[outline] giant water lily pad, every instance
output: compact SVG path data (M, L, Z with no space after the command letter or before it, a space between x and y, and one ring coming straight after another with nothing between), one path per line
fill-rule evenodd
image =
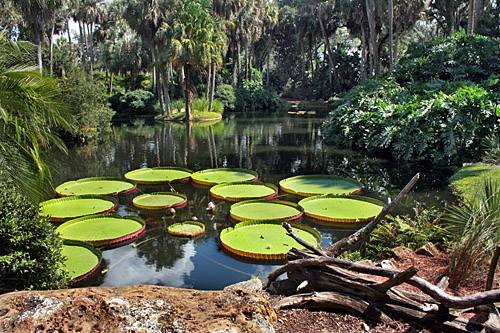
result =
M279 222L251 221L246 221L237 224L236 226L224 229L220 235L220 240L223 247L228 251L239 256L248 258L266 260L285 260L288 252L292 248L302 249L305 248L288 235L286 231ZM312 228L305 225L293 225L292 229L300 238L313 246L318 246L320 241L320 234Z
M50 221L56 222L60 222L79 217L89 215L110 213L116 210L118 203L114 198L109 197L87 196L70 196L72 197L67 197L48 200L40 203L40 215L48 217Z
M94 273L98 270L102 259L101 252L88 244L82 242L65 240L63 243L62 254L65 258L64 264L65 268L73 282L77 282L91 276Z
M131 192L135 190L135 185L126 181L124 181L118 178L100 177L93 177L91 178L84 178L63 183L55 188L56 193L61 196L90 195L116 195Z
M143 168L135 170L128 172L124 175L125 178L135 183L140 184L165 184L175 182L189 182L192 172L192 171L188 169L177 167L155 167L153 168Z
M351 194L358 194L362 193L362 184L352 179L345 178L329 175L304 175L302 176L296 176L281 180L279 184L282 191L288 193L301 196L310 196L328 194L346 195Z
M137 217L122 217L117 215L103 216L98 215L96 216L89 216L71 220L64 223L57 228L61 238L71 240L84 241L92 244L96 246L107 246L121 243L138 237L145 231L145 224L143 220Z
M154 193L145 194L135 197L133 200L133 205L139 209L148 210L159 210L171 208L181 208L186 206L187 202L186 196L181 194L169 192L156 192Z
M272 198L276 196L278 192L278 188L272 184L248 182L241 182L237 183L226 183L217 185L212 187L210 191L211 196L217 199L222 200L234 202L239 201L253 199L268 199Z
M270 221L275 221L280 220L282 221L289 220L293 221L302 219L303 213L302 208L296 204L292 202L280 200L249 200L233 204L230 209L230 214L231 218L237 221L251 220Z
M167 229L168 233L174 236L185 237L196 237L203 234L205 231L205 227L203 223L196 221L184 221L184 222L172 224Z
M353 223L368 222L374 219L383 209L383 204L381 201L371 198L355 196L344 196L327 195L323 196L316 196L307 198L300 201L299 204L304 210L304 212L308 217L322 221L329 222L340 222Z
M191 176L193 182L199 185L210 186L225 183L253 181L258 178L258 174L254 171L246 169L224 168L220 168L216 169L209 169L193 173Z

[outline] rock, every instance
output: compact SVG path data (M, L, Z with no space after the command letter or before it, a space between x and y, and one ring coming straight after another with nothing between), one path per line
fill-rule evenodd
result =
M226 287L223 289L227 291L229 290L238 291L236 290L242 291L248 293L252 293L261 292L263 288L263 285L261 280L255 277L252 278L246 281L243 281Z
M416 252L414 253L421 255L433 257L437 256L440 252L434 244L430 242L427 243L414 251Z
M409 249L403 246L400 246L396 247L391 250L393 255L396 259L401 259L409 257L413 256L412 255L412 250Z
M369 266L375 266L374 262L371 260L367 259L363 259L363 260L356 261L357 265L358 264Z
M204 291L154 286L134 286L119 288L86 288L50 291L24 291L0 295L0 333L44 332L142 332L159 333L202 332L206 333L225 332L251 332L274 333L272 324L276 319L276 314L263 293L249 291L256 290L258 283L252 280L244 285L244 289L235 287L220 291Z

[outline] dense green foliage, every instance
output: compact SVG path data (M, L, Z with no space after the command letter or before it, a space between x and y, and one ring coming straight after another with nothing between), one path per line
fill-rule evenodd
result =
M111 108L116 111L116 116L125 116L150 115L156 113L155 106L155 101L154 96L151 92L141 89L130 91L123 93L116 93L115 95L111 96L109 100Z
M79 138L83 139L96 138L102 133L109 131L111 119L114 113L112 109L108 106L108 98L105 93L105 88L101 83L92 79L90 75L78 69L75 69L68 73L66 77L61 79L61 88L64 92L63 99L69 106L73 115L79 124L79 128L76 134Z
M244 79L236 90L235 110L239 112L253 112L258 111L277 112L286 110L288 107L287 103L278 96L274 90L263 84L262 74L256 70L254 70L253 79Z
M392 249L399 246L403 246L414 250L429 242L434 244L441 248L446 248L450 238L450 234L441 223L442 213L434 208L427 208L417 205L412 215L389 217L387 221L378 226L372 233L369 240L364 246L363 251L350 253L346 256L352 259L360 259L364 258L371 259L381 259L393 256Z
M466 166L458 170L450 179L450 184L453 190L457 195L460 198L470 203L480 197L484 183L488 179L500 179L500 166L496 166L483 163L478 163Z
M50 171L42 156L43 149L53 145L65 152L64 142L58 137L58 131L62 129L69 132L73 132L73 120L66 105L60 101L62 96L57 80L41 76L34 64L33 45L28 42L12 42L0 35L0 167L2 171L0 177L15 180L15 186L32 199L39 197L43 191L43 186L50 178Z
M234 110L236 101L235 90L230 84L221 84L217 86L215 93L215 98L219 100L223 105L225 109L229 110Z
M325 126L325 137L330 143L376 152L386 152L397 160L428 161L438 164L457 163L465 158L478 157L481 152L480 148L482 139L500 128L498 102L500 98L500 44L497 39L459 34L453 37L444 39L440 38L414 47L395 70L379 78L368 81L350 91L343 99L343 103L332 112Z
M0 293L14 290L33 289L53 289L65 287L68 281L67 275L62 268L64 260L60 252L62 245L53 225L45 218L39 217L37 207L29 202L26 198L13 191L11 183L0 183L0 245Z

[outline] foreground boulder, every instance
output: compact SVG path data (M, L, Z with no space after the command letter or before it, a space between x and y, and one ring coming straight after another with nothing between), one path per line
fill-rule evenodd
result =
M155 286L144 286L140 285L120 288L87 288L51 291L15 292L0 296L0 332L159 332L264 332L269 333L274 331L271 323L276 319L276 314L264 295L259 292L249 292L243 288L237 288L220 291L202 291Z

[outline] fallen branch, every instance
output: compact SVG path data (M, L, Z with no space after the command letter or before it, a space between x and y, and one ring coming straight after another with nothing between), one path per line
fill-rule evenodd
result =
M496 268L499 260L500 254L500 244L497 244L493 255L491 260L487 277L486 287L485 290L490 290L493 288L493 284L495 275Z
M400 202L406 195L414 186L421 176L418 172L401 191L396 197L396 198L383 208L383 209L375 219L371 222L351 235L340 240L334 243L328 247L327 251L328 255L333 256L337 256L342 253L348 250L352 249L359 243L367 239L373 230L382 222L386 215L390 214L397 206Z

